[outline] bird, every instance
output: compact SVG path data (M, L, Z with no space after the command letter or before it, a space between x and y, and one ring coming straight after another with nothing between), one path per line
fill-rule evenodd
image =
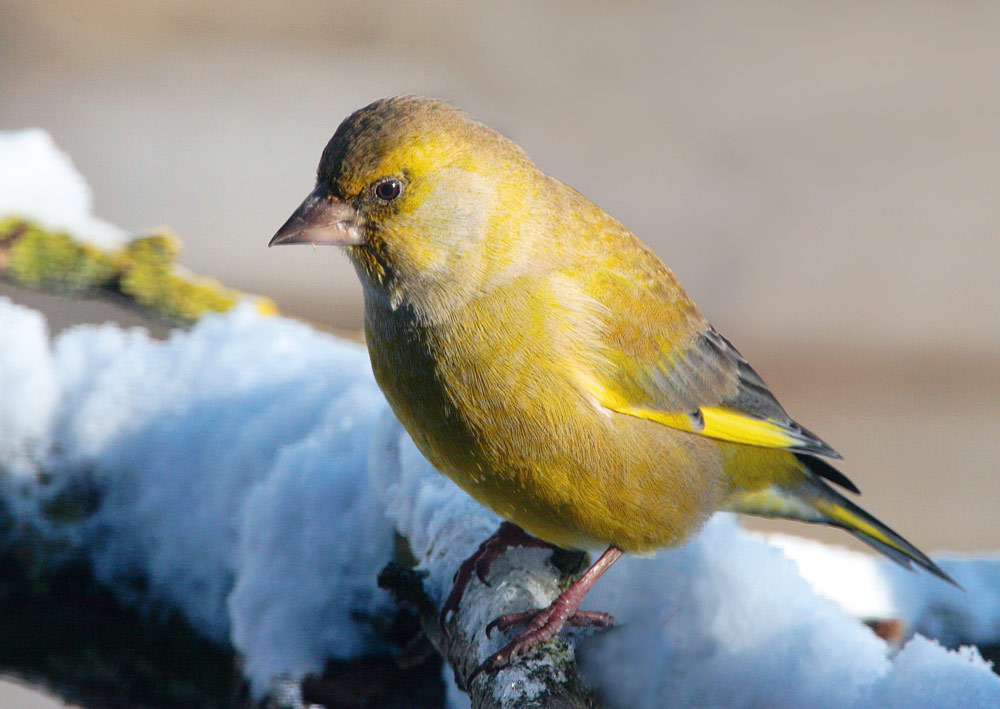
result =
M400 422L429 463L506 521L460 569L442 615L455 608L473 570L482 575L496 551L510 545L542 545L574 550L605 550L589 569L546 608L500 617L486 629L527 626L476 670L495 670L510 664L569 624L602 627L614 622L609 614L578 609L588 589L623 553L644 555L683 544L718 510L832 525L843 529L907 569L913 564L954 584L930 558L837 490L860 492L831 462L841 455L790 417L738 349L711 325L661 259L621 223L570 186L542 172L517 144L442 100L408 95L378 99L341 122L321 155L314 189L268 243L341 246L359 276L363 291L365 336L375 379Z

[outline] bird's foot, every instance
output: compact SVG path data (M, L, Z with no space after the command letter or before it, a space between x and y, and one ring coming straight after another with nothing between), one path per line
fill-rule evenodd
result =
M468 678L469 684L482 671L492 672L503 668L535 646L555 636L567 624L577 627L591 627L604 628L615 624L615 620L610 614L596 611L582 611L577 609L584 595L570 588L554 600L547 608L504 615L491 622L486 628L487 637L495 628L502 632L516 625L527 622L528 626L512 639L508 644L485 660Z
M487 626L485 632L489 638L493 630L504 632L519 624L533 621L544 613L550 611L551 605L549 608L508 614L498 617ZM615 618L607 613L599 611L586 611L578 610L564 620L564 624L576 627L589 627L604 628L615 624ZM558 633L561 628L556 628L547 637L539 639L539 643Z
M487 636L494 628L505 630L519 623L528 622L528 626L504 647L492 655L473 671L467 681L467 687L479 673L485 671L492 672L505 667L532 647L549 639L559 632L566 623L580 627L607 627L614 624L614 618L610 614L593 611L579 611L579 605L596 580L623 554L619 547L611 546L583 575L561 594L545 609L504 615L491 622L486 629Z
M511 546L556 549L554 545L532 536L516 525L506 521L501 524L496 532L481 543L477 550L461 564L454 576L452 589L443 605L440 615L441 628L447 635L446 622L448 614L457 610L466 588L474 573L484 585L490 586L487 578L492 562Z

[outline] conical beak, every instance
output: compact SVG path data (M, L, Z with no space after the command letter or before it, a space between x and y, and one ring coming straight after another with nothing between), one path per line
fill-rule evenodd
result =
M318 185L271 239L268 246L287 244L337 245L341 246L364 244L364 233L358 222L358 214L354 207L330 195L325 186Z

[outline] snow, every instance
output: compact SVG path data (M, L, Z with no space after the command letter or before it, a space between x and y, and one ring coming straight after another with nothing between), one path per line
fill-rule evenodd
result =
M445 594L456 565L495 529L498 520L431 468L396 421L376 388L363 348L281 318L260 318L249 305L203 321L160 342L141 331L80 325L59 335L50 347L38 315L0 299L5 346L0 347L0 382L20 381L19 393L0 402L0 420L30 422L3 429L2 466L24 479L30 456L49 474L28 506L22 491L18 508L44 528L43 500L61 487L87 484L100 492L100 508L72 532L103 581L131 601L178 608L205 636L234 645L246 657L246 671L261 692L280 678L319 670L327 657L343 658L383 650L364 618L391 612L391 601L374 585L377 572L392 556L392 530L402 532L429 574L428 589L439 598ZM731 516L719 515L690 545L649 559L623 558L595 586L585 603L616 614L623 626L583 642L584 666L611 696L628 706L706 704L740 706L947 705L959 692L966 707L1000 703L1000 681L974 652L954 653L923 639L914 639L891 661L886 644L830 600L819 597L781 549L740 530ZM938 617L966 617L963 628L981 641L1000 637L996 583L1000 560L942 561L968 590L964 595L935 579L882 567L849 577L852 594L877 593L879 616L925 619L920 609L937 607ZM508 563L544 565L545 551L523 550ZM539 586L527 601L544 603L557 589ZM505 593L473 582L470 594ZM469 614L468 628L480 628L490 619ZM817 549L801 558L829 559ZM139 593L136 578L148 582Z
M242 512L236 581L228 602L233 625L233 643L244 652L247 672L264 688L272 677L284 674L297 677L318 669L325 657L350 658L379 648L370 625L356 618L375 619L393 612L390 600L374 584L375 573L392 557L392 533L366 475L367 441L358 431L370 428L385 404L370 386L362 390L348 391L323 412L316 428L301 440L281 450L265 480L254 487Z
M58 149L50 135L40 128L18 131L0 131L0 217L14 216L37 222L51 230L67 232L104 250L112 250L123 245L126 240L125 233L117 227L94 216L92 191L85 179L77 170L68 156Z
M129 603L178 610L205 636L238 649L257 694L322 668L324 660L384 651L368 620L392 613L392 601L376 587L376 574L393 556L393 531L403 534L427 575L431 596L442 599L457 565L496 527L498 520L431 468L395 419L374 383L364 348L281 318L262 318L249 305L206 318L160 342L141 330L79 325L50 340L42 316L0 298L0 507L26 530L91 561L99 579ZM911 628L950 643L1000 641L1000 558L942 559L942 567L966 588L964 594L925 574L913 574L841 550L780 539L775 544L743 531L730 515L718 515L686 546L648 558L623 558L595 585L584 606L615 613L621 626L603 633L574 632L585 672L620 706L999 706L1000 680L973 648L951 651L918 634L896 654L854 616L900 618ZM0 208L39 218L46 204L83 199L74 219L53 211L77 236L89 229L89 192L67 159L54 157L47 135L31 131L0 138ZM46 501L66 490L93 492L98 504L93 513L75 522L47 518ZM542 570L548 555L539 549L509 553L498 564ZM12 173L34 180L49 173L48 192L6 192ZM542 604L556 592L553 583L529 584L524 603ZM471 600L512 592L502 584L489 589L474 579L467 590ZM482 631L490 611L465 616L466 629ZM448 680L454 707L464 702Z
M300 675L320 668L325 657L348 657L378 648L369 626L351 619L356 614L376 615L391 608L389 598L374 586L374 574L391 555L391 533L364 475L369 446L364 434L387 406L373 383L364 349L317 333L293 320L259 318L251 306L240 306L231 315L207 317L189 332L176 331L166 343L154 340L140 330L123 331L113 326L73 328L58 337L52 349L61 392L50 456L43 467L69 479L82 474L99 492L102 505L86 525L84 544L99 578L129 598L136 577L149 584L142 601L181 609L197 630L218 642L231 642L244 653L248 673L265 681L282 674Z
M767 541L777 546L797 564L800 573L817 594L833 601L848 614L860 618L892 618L900 620L909 628L950 645L969 643L996 644L1000 635L1000 553L937 556L938 563L962 588L939 583L929 575L915 575L880 557L831 546L789 535L770 535Z
M791 559L796 562L800 573L819 595L829 598L839 605L845 612L859 618L894 618L898 612L896 601L889 575L885 573L885 566L877 562L874 556L789 535L774 534L767 537L770 543L778 547ZM850 585L842 582L846 577L854 581Z
M33 470L32 461L39 457L50 432L57 396L57 386L53 361L48 343L48 330L44 319L38 312L9 304L0 310L0 352L0 391L3 399L0 409L0 459L6 471L16 476L23 476Z
M886 643L832 602L816 596L791 560L765 541L743 532L729 515L717 515L699 537L680 550L650 559L624 559L598 583L587 599L588 606L615 612L622 627L588 641L582 650L584 667L618 705L641 707L693 705L739 707L771 706L862 707L899 706L995 706L1000 699L1000 681L974 652L953 653L917 635L891 661ZM922 672L962 678L951 681L913 683L910 678ZM840 585L855 585L855 578L843 577ZM977 601L966 597L962 606L974 607Z

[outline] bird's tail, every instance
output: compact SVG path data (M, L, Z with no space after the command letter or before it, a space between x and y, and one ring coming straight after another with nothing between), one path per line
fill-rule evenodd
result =
M913 563L953 585L958 585L927 556L898 534L835 490L820 478L827 478L857 493L856 489L845 476L824 461L810 456L797 455L804 468L804 476L800 483L787 487L773 486L756 491L739 493L729 503L728 510L767 517L785 518L840 527L905 568L912 569Z

